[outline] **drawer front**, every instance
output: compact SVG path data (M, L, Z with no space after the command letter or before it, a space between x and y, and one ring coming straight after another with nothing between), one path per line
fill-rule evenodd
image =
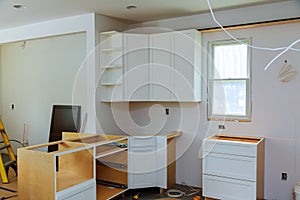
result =
M219 177L207 175L203 175L203 196L213 198L225 200L256 200L256 186L255 182L249 181L244 181L233 179Z
M225 154L237 155L246 156L256 157L257 152L255 144L245 143L240 143L221 141L210 140L208 139L204 139L203 142L203 150L204 154L209 152Z
M252 181L256 181L256 158L252 157L239 156L213 153L208 153L203 159L203 173L206 174L232 178Z
M154 136L132 136L130 137L129 138L129 146L132 147L141 147L139 148L148 147L155 147L156 145L156 137Z

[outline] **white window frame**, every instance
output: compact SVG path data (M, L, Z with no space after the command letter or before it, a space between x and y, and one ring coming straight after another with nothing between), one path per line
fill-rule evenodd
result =
M247 71L248 77L246 78L229 78L223 79L214 77L214 70L215 68L213 63L214 59L214 46L229 45L240 44L236 41L232 40L223 40L221 41L213 41L208 43L209 48L208 61L208 110L207 108L208 114L208 120L229 121L236 121L247 122L251 121L252 108L251 95L251 49L248 45L247 56ZM214 82L219 81L223 82L230 81L240 81L242 80L246 81L246 114L244 115L230 115L225 113L223 114L212 114L213 98L213 86ZM238 39L243 42L247 44L251 44L251 39Z

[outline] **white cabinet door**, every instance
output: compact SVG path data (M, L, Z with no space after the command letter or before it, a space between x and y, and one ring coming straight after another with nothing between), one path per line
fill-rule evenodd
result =
M169 31L168 33L164 33L154 34L150 35L150 79L151 83L150 92L150 99L154 101L171 101L171 95L173 91L173 75L173 52L172 35Z
M124 92L126 101L145 101L149 99L149 36L145 34L124 34L124 52L123 50L124 58L125 70L123 75L124 81Z
M156 142L157 140L156 147L156 184L155 182L156 187L164 188L167 189L167 164L168 166L167 159L167 140L166 136L156 136Z
M154 187L158 187L167 188L167 149L166 136L141 137L134 136L129 138L128 166L128 188L130 189L137 188ZM153 139L155 139L155 143L153 143ZM143 146L140 145L142 142Z
M180 101L200 101L201 87L201 82L200 59L201 54L200 47L200 36L198 31L194 30L188 30L186 31L174 32L174 57L175 55L174 62L174 89L175 93L174 99Z
M128 172L129 188L139 188L152 187L154 186L155 178L155 147L146 147L142 148L130 148L128 156L129 156Z

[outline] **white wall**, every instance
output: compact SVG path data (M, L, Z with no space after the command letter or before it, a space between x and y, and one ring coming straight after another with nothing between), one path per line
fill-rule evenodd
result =
M202 186L201 160L198 156L203 138L213 134L222 133L217 128L219 124L224 124L226 128L225 133L235 135L241 135L260 136L266 138L265 181L265 199L291 199L293 186L296 181L300 181L300 160L297 156L300 152L299 144L300 140L297 124L300 119L300 95L298 91L300 83L299 77L295 80L288 83L281 83L278 77L278 73L284 63L285 58L296 70L300 70L299 65L299 52L292 51L285 54L273 64L268 71L264 71L264 68L267 64L278 52L271 52L252 49L252 106L252 122L223 122L207 121L206 83L203 84L203 100L200 104L194 103L184 103L180 104L172 103L161 103L161 106L170 108L170 114L167 118L166 124L162 127L161 132L179 129L184 132L183 136L179 138L177 143L179 159L177 161L177 183L185 182L191 185ZM252 38L253 45L268 47L274 47L287 46L292 42L299 38L300 23L289 24L231 31L236 37L243 38ZM146 126L150 122L149 115L149 109L155 104L147 103L130 103L130 112L133 119L136 123L142 126ZM230 39L224 32L214 32L212 33L204 33L202 37L203 41L203 46L202 63L204 80L206 79L207 65L207 55L206 51L208 41ZM154 120L163 120L162 112L158 110L152 114ZM281 172L288 172L288 181L281 181ZM300 48L300 44L294 47Z
M3 44L1 48L2 92L3 94L1 104L3 108L3 120L8 134L11 139L22 140L24 123L28 126L28 139L30 144L44 143L48 141L52 104L72 104L73 100L81 105L86 105L85 99L74 99L72 94L75 78L79 78L84 87L81 87L82 91L77 93L85 97L86 87L86 75L77 77L77 72L85 57L86 53L86 33L75 34L32 40L28 40L25 42L18 42ZM11 109L11 104L15 104L15 110Z
M226 129L224 132L235 135L242 135L261 136L266 138L265 169L265 198L270 199L292 199L292 190L295 182L300 180L299 159L297 155L300 153L298 146L300 141L298 136L300 133L297 127L297 123L299 123L300 103L300 95L297 91L299 90L300 82L299 76L297 79L287 83L281 83L277 75L283 66L286 59L291 64L295 70L300 70L299 65L300 59L299 52L291 51L286 53L273 63L266 72L264 68L272 58L281 51L274 52L252 49L252 122L248 123L229 122L225 123ZM282 47L287 46L294 41L299 39L300 23L264 27L231 31L235 36L241 38L251 38L253 46L272 47ZM217 32L213 33L207 33L203 34L203 45L206 50L208 41L221 40L230 38L223 32ZM218 122L206 122L212 126L211 130L201 129L200 134L212 135L219 131L216 129ZM288 181L281 181L281 172L288 172ZM203 51L203 65L206 66L207 60L207 54ZM206 101L201 105L206 108ZM300 43L294 47L300 48ZM205 71L208 68L204 67Z
M277 78L279 69L283 64L284 57L275 63L267 72L263 70L264 66L277 54L255 50L253 53L252 65L253 69L253 119L251 123L225 123L226 129L226 133L232 134L262 136L267 138L266 147L265 198L277 200L292 198L291 194L295 181L300 181L300 173L298 169L300 166L300 160L297 155L300 153L298 132L296 125L300 119L299 114L300 109L296 102L299 101L299 95L296 91L299 84L299 78L295 81L285 84L280 83ZM191 131L187 127L183 126L184 135L177 142L177 146L180 149L188 147L184 154L179 153L180 158L177 161L177 183L185 182L191 185L202 186L202 163L198 156L203 137L218 133L217 125L224 122L207 122L206 89L206 85L204 82L202 90L204 97L204 101L199 104L183 104L180 106L173 104L164 103L163 106L171 108L168 124L168 127L172 127L177 128L183 111L186 113L183 117L188 119L193 124L197 123L194 114L196 109L200 114L200 120L198 121L199 129ZM226 25L231 25L298 17L300 16L300 2L295 0L270 4L215 12L215 15L221 24ZM238 37L252 37L255 44L274 47L281 46L287 46L294 40L299 38L299 24L289 24L280 26L268 27L264 27L248 30L232 31ZM202 29L217 26L213 21L209 13L205 13L196 15L149 22L132 25L129 28L150 27L157 27L178 30L196 28ZM147 119L148 111L152 104L144 103L131 105L131 116L137 123L144 124ZM208 39L209 40L226 38L222 32L216 33L207 33L203 35L203 44L206 49ZM299 69L296 63L299 63L299 55L294 52L286 54L290 63L294 63L295 67ZM204 52L202 61L204 80L207 68L207 56ZM288 181L280 181L281 172L288 172ZM193 139L191 146L189 139ZM165 126L162 131L168 130ZM155 116L160 116L158 112ZM172 118L172 113L176 115ZM199 116L195 116L197 121Z

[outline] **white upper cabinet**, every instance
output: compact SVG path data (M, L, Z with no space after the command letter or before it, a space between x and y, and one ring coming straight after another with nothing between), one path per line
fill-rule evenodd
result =
M109 43L113 48L104 48L101 52L106 52L110 50L117 51L117 46L122 46L122 56L116 59L116 55L107 54L109 61L113 60L108 66L104 65L110 70L105 69L110 73L106 73L102 82L102 89L112 89L105 93L105 99L110 99L110 101L117 101L121 99L124 101L150 101L197 102L201 101L201 67L200 63L201 59L200 47L201 41L201 34L196 30L187 30L183 31L169 32L154 34L143 34L123 33L121 39L117 39ZM118 84L113 85L117 80ZM122 70L114 70L117 68Z
M175 58L174 59L174 89L175 101L201 101L201 40L201 36L199 31L195 30L187 30L173 33L174 51Z
M160 101L179 101L185 102L201 101L201 80L200 49L201 51L200 43L201 37L200 32L193 30L187 30L185 31L170 32L150 35L150 42L151 46L150 57L150 79L151 83L150 94L150 99Z
M124 81L124 87L125 101L149 101L149 36L146 34L134 34L124 33L124 51L123 51L125 70L123 75Z
M173 54L173 42L171 33L162 33L158 34L154 34L150 35L150 79L151 83L150 92L150 99L154 101L170 101L172 96L172 92L174 88L173 85L173 67L174 63Z

